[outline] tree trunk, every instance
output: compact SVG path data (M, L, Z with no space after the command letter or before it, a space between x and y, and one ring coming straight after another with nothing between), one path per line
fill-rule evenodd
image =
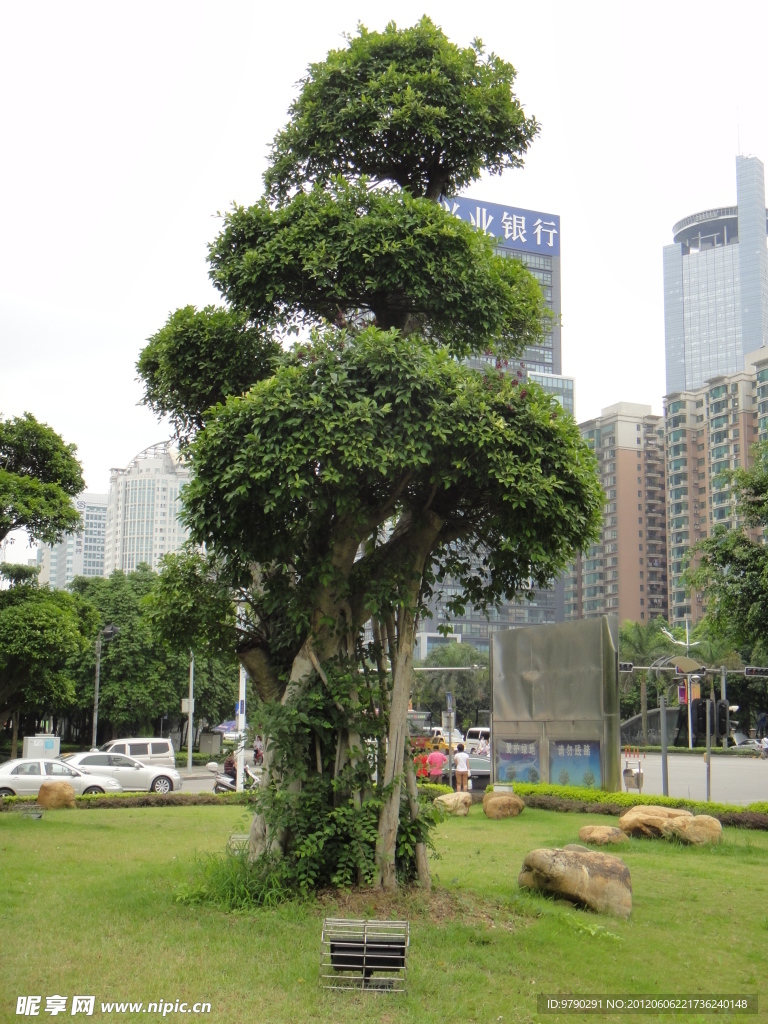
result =
M409 584L405 586L397 616L396 657L394 661L387 756L383 784L384 789L390 788L380 812L375 859L377 865L373 884L393 891L397 885L395 860L400 808L401 787L407 730L407 715L411 683L416 621L415 612L421 588L426 560L442 529L443 521L433 511L425 511L418 522L402 519L393 532L393 540L399 532L405 534L403 546L404 560L402 570L410 576ZM389 621L390 659L392 655L393 632Z
M11 755L11 760L17 759L19 722L19 711L17 710L13 712L12 719L12 732Z
M384 788L392 787L386 798L380 815L376 856L376 868L375 885L380 885L385 889L394 890L397 884L395 860L397 833L399 821L402 772L407 728L407 716L414 642L412 637L408 640L401 635L393 684L390 709L389 740L383 783Z
M412 753L408 744L406 771L406 786L408 795L411 821L416 821L420 814L420 809L417 785L413 761ZM431 891L431 878L429 869L426 845L422 843L416 843L416 857L417 875L419 883L426 891Z
M648 717L646 673L641 671L640 678L641 716L643 746L648 746Z

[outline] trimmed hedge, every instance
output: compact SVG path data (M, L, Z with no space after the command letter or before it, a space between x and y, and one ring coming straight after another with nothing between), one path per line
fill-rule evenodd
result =
M454 792L450 786L436 783L420 783L417 787L419 795L429 799L433 799L441 795L446 795Z
M147 793L99 794L75 797L75 807L80 809L170 806L187 806L221 804L251 804L255 799L256 793L247 792L218 794L210 793L170 793L166 795ZM36 797L0 797L0 811L22 810L26 807L33 807L37 805Z
M523 798L527 806L567 812L607 814L619 816L632 806L665 806L689 810L695 814L708 814L720 820L723 825L762 830L768 830L768 801L759 801L744 807L719 803L652 795L645 795L606 791L550 784L519 783L514 785L514 792Z

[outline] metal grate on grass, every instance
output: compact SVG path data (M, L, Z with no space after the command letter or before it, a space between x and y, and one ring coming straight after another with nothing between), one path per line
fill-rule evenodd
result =
M409 922L395 921L326 918L322 927L320 963L320 985L327 989L396 993L405 991L407 956L409 944Z

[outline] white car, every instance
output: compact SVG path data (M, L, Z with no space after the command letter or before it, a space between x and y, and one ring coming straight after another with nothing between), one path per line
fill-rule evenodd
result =
M109 778L118 782L123 790L148 791L163 794L180 790L184 784L178 770L166 766L148 765L137 759L124 754L105 753L98 751L81 753L66 756L66 764L101 779Z
M48 781L64 781L70 783L77 795L112 793L122 792L122 786L112 778L102 777L97 779L74 767L54 759L39 759L21 758L0 763L0 797L9 796L36 796L43 782Z

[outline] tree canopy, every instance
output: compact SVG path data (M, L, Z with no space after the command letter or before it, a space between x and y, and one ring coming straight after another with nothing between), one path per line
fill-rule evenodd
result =
M0 542L14 529L25 529L31 539L50 544L56 543L67 532L79 530L80 518L70 499L85 489L80 464L75 457L76 445L67 444L48 426L39 422L29 412L21 416L0 421Z
M163 645L153 625L147 599L158 582L158 575L143 563L132 573L117 570L108 577L76 577L71 588L95 609L99 628L108 625L118 626L119 633L103 646L101 655L99 720L106 734L143 734L165 715L176 717L180 716L180 700L188 694L189 653L186 644L170 649ZM195 661L195 717L217 723L231 716L237 685L237 673L232 659L204 655ZM70 667L77 686L77 705L86 716L92 708L95 671L95 650L92 642Z
M512 65L485 51L479 39L465 49L455 45L425 16L413 28L399 29L391 22L383 32L372 32L359 25L357 36L346 36L347 46L330 52L323 62L312 64L290 109L290 123L276 136L265 180L269 194L281 199L310 183L324 183L339 174L349 179L366 176L378 182L393 182L412 195L434 200L463 188L485 171L494 174L518 165L538 130L535 118L527 118L511 89L516 73Z
M75 680L70 668L72 660L83 655L95 626L96 617L93 609L85 602L64 591L52 591L37 584L37 571L25 566L9 566L1 565L0 576L12 585L0 591L0 720L34 712L41 716L60 712L75 704Z

